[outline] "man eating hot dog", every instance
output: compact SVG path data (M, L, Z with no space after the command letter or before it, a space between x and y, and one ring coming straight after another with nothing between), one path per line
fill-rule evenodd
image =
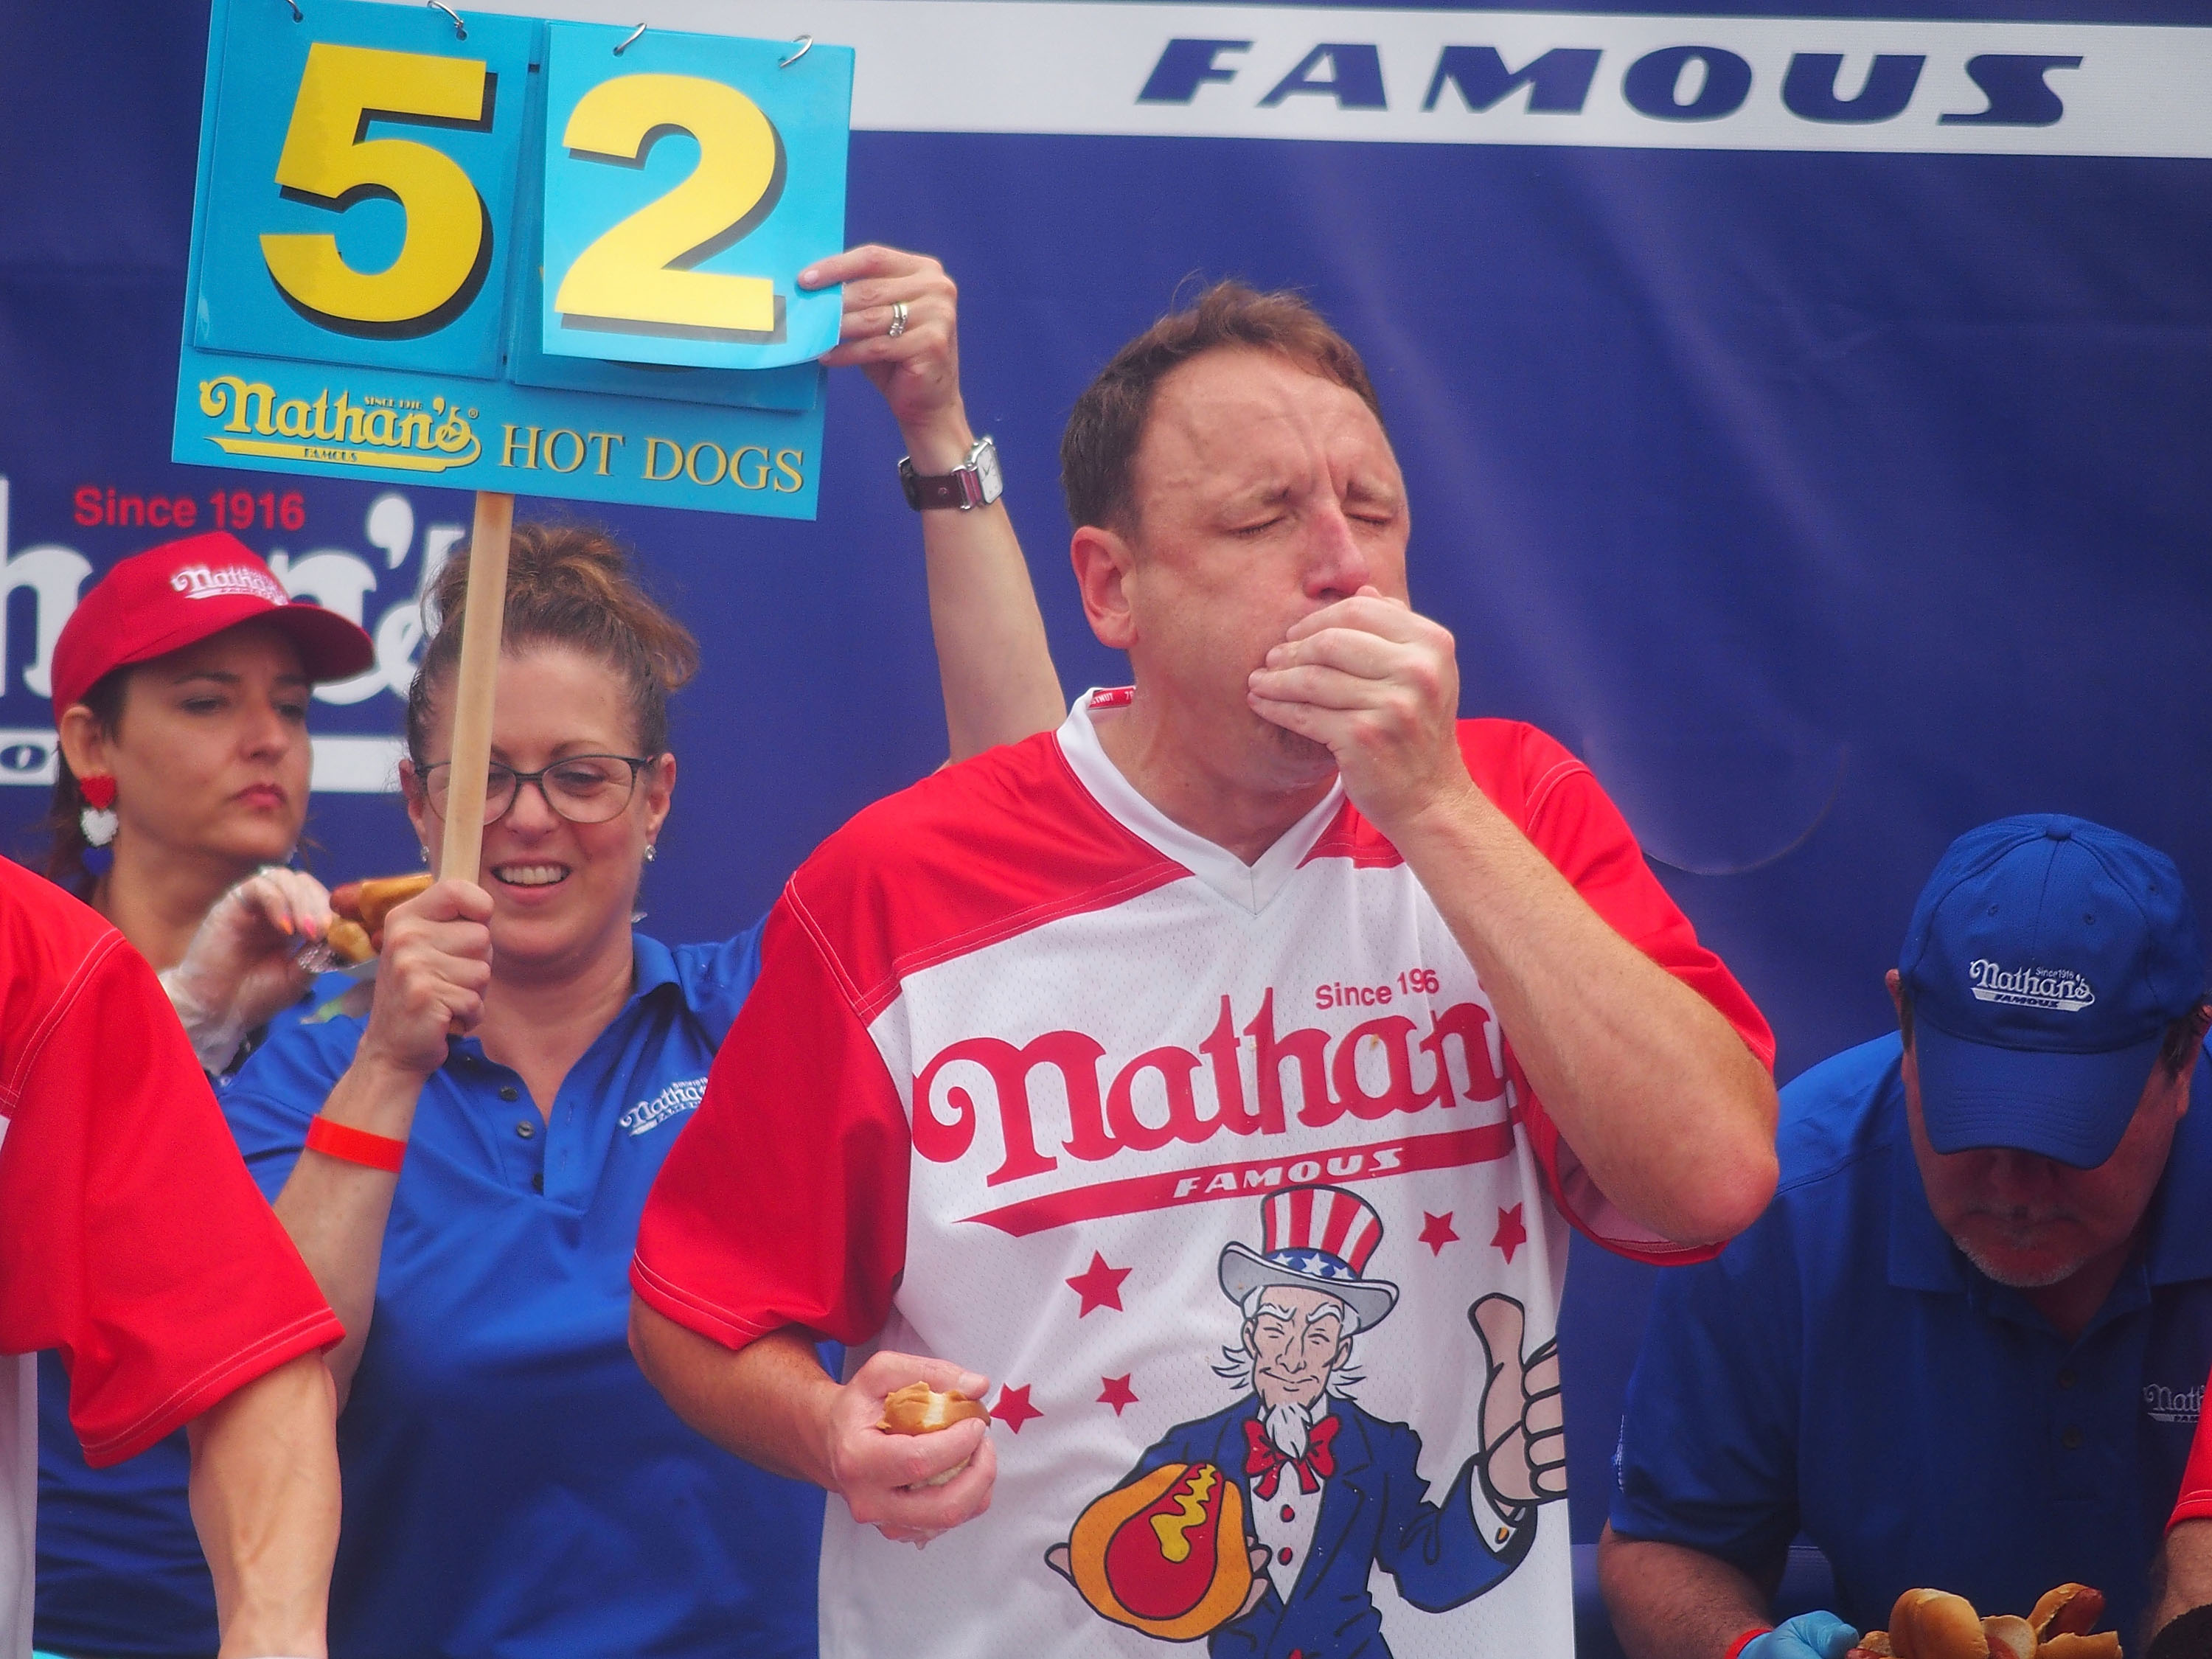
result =
M1694 1259L1757 1216L1772 1183L1771 1037L1750 1001L1666 896L1589 769L1542 732L1507 720L1462 720L1454 641L1407 603L1406 489L1358 355L1301 300L1223 283L1124 348L1078 402L1062 447L1076 573L1094 632L1130 657L1135 684L1085 695L1059 732L981 755L860 814L797 873L766 928L761 976L647 1208L634 1268L633 1348L680 1414L739 1455L837 1492L823 1537L823 1652L1144 1654L1202 1637L1211 1655L1571 1655L1568 1544L1562 1516L1554 1334L1570 1225L1654 1262ZM916 1437L879 1431L885 1395L917 1381L988 1397L991 1419ZM817 1331L863 1350L842 1387L813 1357Z

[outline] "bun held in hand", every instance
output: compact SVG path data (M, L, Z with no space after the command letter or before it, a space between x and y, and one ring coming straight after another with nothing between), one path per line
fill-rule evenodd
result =
M988 1419L984 1407L957 1390L939 1394L921 1381L888 1394L878 1427L885 1432L909 1435L936 1433L969 1419Z

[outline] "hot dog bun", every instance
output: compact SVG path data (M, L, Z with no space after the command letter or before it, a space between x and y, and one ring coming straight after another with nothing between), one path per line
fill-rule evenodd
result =
M2100 1590L2076 1583L2065 1583L2054 1588L2040 1597L2028 1620L2040 1642L2062 1635L2082 1635L2092 1630L2103 1614L2106 1600Z
M1905 1591L1893 1607L1888 1632L1897 1659L1988 1659L1989 1649L1978 1613L1966 1598L1939 1590L1921 1589Z
M957 1390L938 1394L925 1382L918 1382L888 1394L878 1427L885 1432L909 1435L935 1433L968 1419L988 1419L984 1407Z
M330 925L325 935L325 942L347 965L359 965L376 954L376 947L367 929L357 921L339 915Z
M426 890L434 879L428 872L407 875L370 879L348 884L333 891L330 898L333 913L356 921L373 937L380 935L391 909Z
M1906 1590L1893 1605L1889 1630L1867 1632L1848 1659L2122 1659L2123 1651L2115 1632L2086 1633L2103 1613L2106 1600L2100 1590L2076 1584L2063 1584L2044 1595L2029 1619L2007 1614L1982 1619L1966 1598L1927 1588Z

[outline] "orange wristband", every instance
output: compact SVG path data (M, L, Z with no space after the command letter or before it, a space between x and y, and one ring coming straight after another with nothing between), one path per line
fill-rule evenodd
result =
M311 1119L305 1139L305 1148L343 1161L398 1175L400 1171L407 1145L406 1141L363 1131L319 1115Z
M1746 1631L1735 1638L1725 1650L1723 1659L1739 1659L1744 1650L1761 1636L1772 1632L1773 1626L1757 1626Z

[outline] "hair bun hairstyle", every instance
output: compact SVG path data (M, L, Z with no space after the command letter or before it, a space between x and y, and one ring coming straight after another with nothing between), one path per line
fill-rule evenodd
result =
M502 655L537 646L563 646L600 659L623 678L633 706L638 752L649 757L664 751L667 743L666 698L696 675L700 662L698 645L690 631L652 599L633 574L629 553L611 534L589 524L518 523L512 529L502 630ZM437 698L457 670L471 559L465 548L456 550L438 573L425 611L429 639L409 696L408 738L410 757L421 766Z

